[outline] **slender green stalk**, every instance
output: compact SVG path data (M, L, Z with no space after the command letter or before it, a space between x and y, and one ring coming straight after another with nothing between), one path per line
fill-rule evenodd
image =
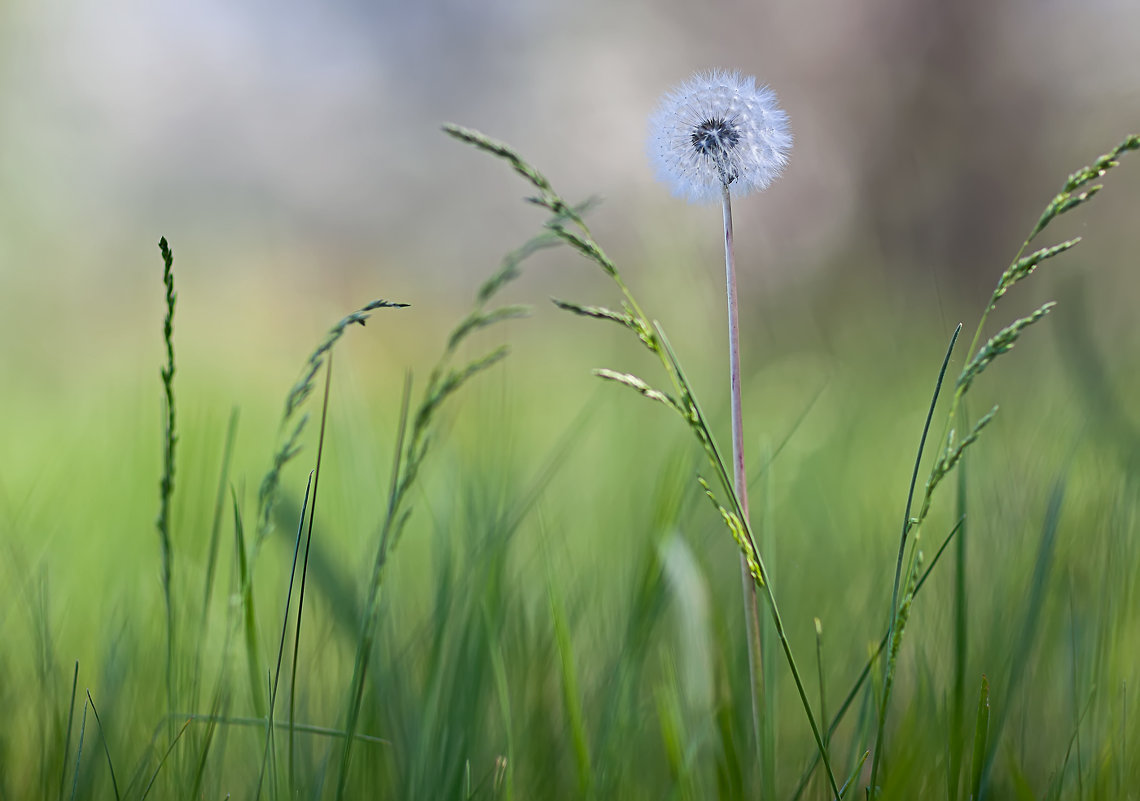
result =
M68 720L65 736L63 758L61 761L61 772L58 798L62 801L63 795L65 788L68 761L67 757L70 746L70 740L74 718L74 710L77 687L77 683L79 667L79 661L76 659L73 675L73 683L70 698Z
M73 782L70 797L70 801L75 801L78 790L82 752L84 741L88 703L85 699L77 745L77 750L73 774Z
M870 785L872 794L876 792L878 771L881 760L882 748L885 731L885 722L894 673L894 642L899 633L895 631L899 616L899 594L903 563L909 533L916 522L911 520L911 511L918 474L930 427L952 353L962 327L960 323L954 331L939 372L928 413L926 417L912 473L912 477L905 508L892 591L891 611L887 634L887 641L883 691L879 713L877 731L872 762Z
M332 362L332 354L330 350L326 371L326 379L321 418L316 464L313 475L313 486L312 503L309 509L305 548L302 566L292 659L289 705L289 714L288 761L290 797L296 797L295 774L295 728L292 724L295 719L295 709L299 648L309 559L324 445L331 382ZM305 508L303 504L301 518L303 524L305 515Z
M106 736L106 732L103 726L92 697L89 690L86 691L87 700L90 705L96 721L108 766L111 778L114 795L117 801L121 798L117 782Z
M957 477L957 500L958 516L961 526L956 544L955 583L954 593L955 603L955 644L954 681L952 693L950 734L949 785L948 791L949 801L957 801L959 793L961 766L963 748L963 731L965 711L965 683L968 642L968 630L967 621L968 599L966 587L967 556L966 547L967 530L966 525L967 501L967 462L964 456L959 465ZM963 403L959 416L963 426L967 424L967 411Z
M174 643L175 633L172 594L172 550L170 528L171 503L174 489L176 433L175 422L175 400L173 386L175 367L173 344L173 321L176 303L176 295L172 270L174 257L165 237L160 237L159 246L164 265L165 304L166 310L163 326L166 361L161 373L164 395L163 472L160 482L160 511L156 522L161 548L161 574L166 622L166 665L167 711L172 711L175 705L174 692Z
M730 189L726 182L723 186L722 200L728 318L729 363L732 440L733 486L740 503L743 519L750 519L743 436L739 334L739 316ZM765 763L761 723L766 693L764 684L763 657L756 587L751 575L746 557L741 553L741 576L749 669L753 732L763 781L775 766Z
M314 481L314 472L310 473L305 492L296 537L290 579L288 586L285 609L274 675L270 693L270 698L266 723L266 739L255 799L259 798L273 743L273 731L275 712L275 702L278 690L292 596L299 554L301 539Z

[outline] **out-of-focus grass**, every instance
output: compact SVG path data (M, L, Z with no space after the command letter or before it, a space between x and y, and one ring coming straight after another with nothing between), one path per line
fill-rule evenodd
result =
M642 358L605 331L538 306L535 318L480 336L515 346L508 362L479 377L447 410L411 505L414 517L386 573L379 634L358 731L386 740L356 744L348 786L353 797L747 797L754 786L735 548L692 481L704 458L664 410L589 378L588 368ZM1089 400L1072 378L1074 360L1041 329L1023 340L1002 369L980 380L973 404L1001 399L1004 411L969 459L969 651L963 788L968 785L977 687L986 673L993 721L992 797L1123 797L1140 780L1138 715L1137 486L1125 434L1088 423ZM84 688L97 704L118 786L137 799L167 747L162 594L154 526L161 456L157 349L139 348L155 356L33 404L25 396L3 409L6 463L0 471L4 574L0 589L0 703L0 797L57 797L110 797L111 778L99 731L88 714L77 780L74 772ZM767 300L745 321L746 407L759 524L775 547L766 555L794 649L810 665L816 616L822 620L828 707L834 710L883 631L904 491L931 384L949 327L932 308L891 309L860 298L806 321L799 312L826 302L827 290L801 289ZM291 370L265 370L243 383L242 366L262 359L239 340L205 354L189 342L176 379L181 435L172 519L178 712L210 714L218 687L222 720L207 750L205 721L191 723L158 774L152 797L181 797L200 774L204 797L254 794L265 728L241 723L254 715L237 628L232 521L225 516L217 588L205 636L196 627L227 417L235 401L242 409L231 478L249 533ZM427 294L398 316L379 314L338 349L299 664L298 721L341 729L366 583L386 495L400 393L399 352L424 377L454 317L439 314ZM887 797L945 797L953 658L953 571L949 553L924 588L907 629L884 755ZM728 426L715 312L669 290L670 264L655 273L657 305L717 422ZM312 437L287 474L275 537L254 568L263 664L273 664L301 491L316 449ZM814 749L785 670L776 669L777 789L789 795ZM1018 679L1010 680L1054 485L1067 483L1039 612L1042 622ZM306 794L335 784L337 740L299 732L298 775ZM831 743L841 775L853 764L859 702ZM956 517L948 492L923 531L928 559ZM1128 364L1140 345L1133 340L1098 355L1112 365ZM80 662L75 727L65 743L73 665ZM1120 374L1110 388L1121 399L1135 391L1135 376ZM300 366L305 350L263 358ZM197 301L183 292L180 313Z

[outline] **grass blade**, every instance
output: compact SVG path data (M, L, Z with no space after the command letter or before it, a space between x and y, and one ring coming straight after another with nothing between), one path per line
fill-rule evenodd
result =
M563 704L566 714L578 775L578 796L585 799L591 796L593 773L590 762L590 751L583 719L581 698L578 688L577 674L572 644L563 606L551 583L549 590L551 612L559 658Z
M970 801L980 798L981 786L983 779L984 767L989 749L988 738L989 734L990 714L989 686L987 677L983 674L980 690L974 733L974 744L970 790Z
M92 698L89 690L86 690L87 700L91 707L92 711L95 716L101 740L104 746L105 754L111 777L115 797L117 801L121 799L120 793L118 787L113 765L105 732L95 705Z
M84 741L86 718L88 703L85 699L83 710L83 714L81 720L81 726L78 739L73 778L73 784L70 797L70 801L75 801L78 789L82 751Z
M906 503L893 583L886 647L888 657L896 650L895 639L895 630L899 612L899 592L908 535L912 527L911 511L918 474L931 423L951 356L963 325L959 323L952 336L939 372L928 413L926 417L913 470ZM882 697L879 713L870 781L871 793L875 793L885 731L885 725L893 678L894 659L888 658L886 662Z
M72 731L74 716L74 710L77 686L79 663L76 659L73 675L73 683L70 698L68 720L65 737L58 798L62 801L65 786L68 760L67 758L70 747L70 739Z
M231 488L231 494L234 518L235 546L238 565L238 576L244 616L244 637L247 667L247 673L253 707L258 716L265 716L265 706L259 643L250 569L242 519L235 489Z
M311 550L313 529L326 428L327 414L331 384L332 362L332 354L330 350L326 372L326 379L318 441L316 465L313 473L312 502L309 512L304 558L302 568L291 670L289 713L290 724L288 743L289 749L288 753L290 796L296 797L294 764L295 744L295 730L292 725L295 715L296 688L300 638L309 560ZM303 503L301 519L304 523L305 508Z

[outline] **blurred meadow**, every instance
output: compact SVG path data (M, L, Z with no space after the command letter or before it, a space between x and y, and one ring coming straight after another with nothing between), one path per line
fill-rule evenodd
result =
M753 734L737 546L696 482L709 461L677 416L589 372L603 366L663 384L660 368L625 330L558 310L549 297L616 307L622 300L602 271L565 246L535 253L493 302L531 308L465 336L450 364L459 369L504 345L510 352L433 407L422 464L402 503L410 515L375 584L372 570L385 528L407 374L413 425L436 364L486 279L548 219L517 174L440 131L446 121L475 127L518 148L573 204L597 196L585 219L650 317L663 324L723 445L730 439L720 210L683 203L654 181L645 156L646 120L661 93L699 68L736 68L775 89L796 137L787 171L770 189L735 204L752 523L816 717L831 721L886 632L907 490L939 367L956 324L964 322L919 474L920 497L966 348L994 287L1065 177L1140 129L1140 10L1134 2L659 2L197 3L0 1L0 732L0 798L832 798L794 685L766 621L763 731ZM954 532L915 599L901 644L879 771L880 798L1140 798L1140 413L1137 241L1140 155L1108 173L1097 198L1053 222L1032 248L1084 239L1009 291L982 337L1054 299L1059 305L975 382L966 405L971 421L998 403L1000 412L938 491L919 540L926 567ZM377 309L336 342L299 641L292 658L299 585L289 586L295 543L321 426L324 365L302 410L311 415L262 526L261 484L296 421L281 427L284 400L330 326L377 297L411 305ZM163 235L173 248L176 437L167 586L157 525L164 463ZM827 745L841 782L874 743L884 664L878 659ZM289 599L290 614L272 738L265 719ZM869 761L844 797L866 797Z

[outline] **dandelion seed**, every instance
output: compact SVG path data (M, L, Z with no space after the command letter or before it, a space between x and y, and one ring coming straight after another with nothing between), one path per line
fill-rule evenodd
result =
M757 86L754 78L736 72L716 71L697 74L665 95L650 119L649 156L658 178L669 185L673 193L695 203L714 202L722 197L724 186L736 197L766 188L784 169L792 142L786 113L778 107L775 94L765 86Z

